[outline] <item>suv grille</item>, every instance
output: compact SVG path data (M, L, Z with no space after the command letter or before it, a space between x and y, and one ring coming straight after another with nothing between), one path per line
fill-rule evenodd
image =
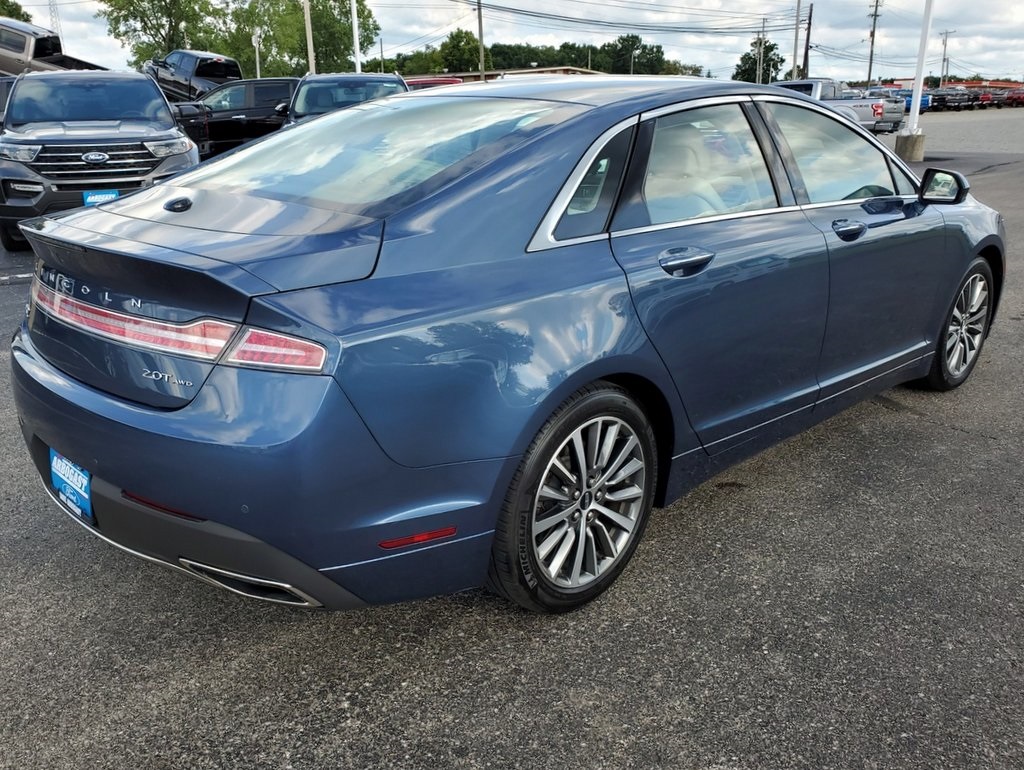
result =
M142 143L100 145L45 145L32 163L28 164L31 169L42 176L53 180L116 179L148 175L161 161L152 155ZM82 156L91 152L102 152L110 157L103 164L87 163Z

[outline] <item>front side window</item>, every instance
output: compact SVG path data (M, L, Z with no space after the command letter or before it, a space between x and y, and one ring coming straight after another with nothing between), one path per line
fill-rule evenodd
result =
M818 112L798 106L766 102L765 109L774 120L791 150L808 196L810 203L825 203L894 195L894 183L884 154L860 135L838 121Z
M258 82L254 84L254 101L257 106L262 105L276 105L283 102L287 102L290 99L292 91L289 82L279 81L278 82L260 83Z
M691 219L775 208L778 204L773 185L762 151L739 104L728 104L684 111L656 119L641 190L632 196L621 219L626 228L686 221Z
M245 93L246 85L242 84L221 89L204 97L201 101L213 110L231 110L244 108L246 105Z

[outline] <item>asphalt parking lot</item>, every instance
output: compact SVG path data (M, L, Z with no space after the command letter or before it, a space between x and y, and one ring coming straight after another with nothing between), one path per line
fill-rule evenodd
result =
M976 196L1004 212L1011 247L1000 315L970 383L944 396L897 387L699 486L669 509L656 511L634 560L610 594L575 614L548 618L526 614L482 592L349 613L303 612L245 601L118 552L84 533L48 500L30 467L13 412L6 345L0 354L0 768L217 768L654 767L717 770L772 768L1018 768L1024 766L1024 397L1024 199L1024 109L924 115L927 163L968 172ZM25 283L0 282L0 328L6 340L24 309ZM0 263L12 276L29 261L3 254Z

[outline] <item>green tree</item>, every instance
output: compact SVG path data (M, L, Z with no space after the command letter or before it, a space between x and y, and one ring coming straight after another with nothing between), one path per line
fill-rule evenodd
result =
M700 77L704 75L704 69L702 65L694 64L685 64L676 60L666 60L664 65L660 74L673 75L679 75Z
M6 17L27 22L32 22L31 15L15 0L0 0L0 16Z
M751 43L751 50L743 54L733 73L733 80L749 82L769 83L778 79L786 60L780 55L776 44L760 36ZM759 74L758 69L759 57L761 61L761 68ZM758 49L763 46L760 57Z
M424 75L441 73L446 69L440 50L428 44L424 49L420 49L407 54L399 54L394 58L397 71L403 75Z
M96 15L106 20L109 34L127 46L131 53L130 65L136 67L154 56L161 56L174 49L186 47L186 36L190 48L202 48L210 47L221 39L220 31L226 16L225 9L208 0L101 0L101 7Z
M444 67L449 73L475 71L479 69L479 39L470 32L460 28L452 31L439 48Z
M595 67L612 73L626 74L631 72L635 74L660 74L666 63L662 46L645 44L639 35L629 34L620 36L614 41L601 46L600 51L603 55L601 64L607 66Z

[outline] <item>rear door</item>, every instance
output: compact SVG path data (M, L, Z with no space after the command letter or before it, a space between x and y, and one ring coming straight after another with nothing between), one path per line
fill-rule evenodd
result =
M913 181L872 142L824 112L801 105L762 101L761 105L793 173L794 188L809 220L827 241L830 260L829 313L819 372L823 400L890 370L914 362L931 350L938 330L929 327L939 305L947 302L940 289L956 283L955 262L946 251L944 221L937 208L919 203Z
M626 274L636 309L652 342L672 375L694 428L708 452L717 453L770 429L772 422L795 411L811 408L819 392L815 374L824 332L828 295L828 264L824 238L797 207L756 112L745 98L643 115L640 136L620 206L612 222L612 250Z
M208 115L209 135L213 154L224 152L243 143L248 137L248 124L252 101L252 90L248 83L240 83L218 87L200 101L212 110Z

